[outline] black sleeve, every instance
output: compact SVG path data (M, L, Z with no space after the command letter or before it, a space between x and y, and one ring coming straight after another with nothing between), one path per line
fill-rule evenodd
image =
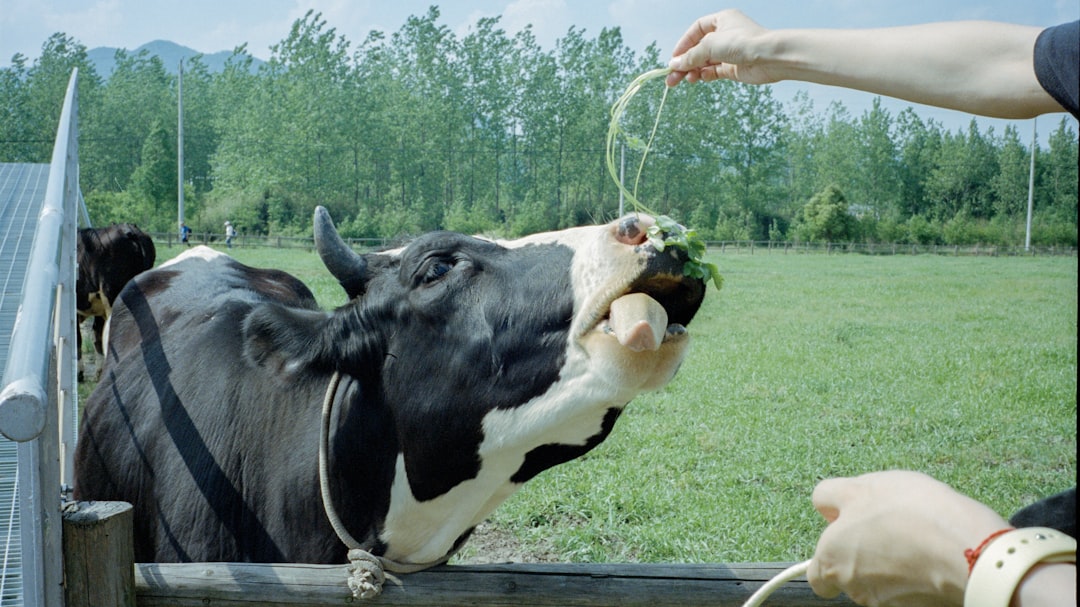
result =
M1030 505L1015 513L1009 520L1010 524L1016 527L1044 526L1056 529L1073 537L1077 537L1076 487L1067 490Z
M1080 118L1080 61L1080 20L1048 28L1040 33L1035 44L1034 55L1034 69L1039 82L1047 92L1075 117Z

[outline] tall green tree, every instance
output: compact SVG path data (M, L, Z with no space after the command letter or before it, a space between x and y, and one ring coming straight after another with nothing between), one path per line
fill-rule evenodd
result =
M355 218L354 224L359 233L368 236L392 235L393 232L380 227L380 217L389 214L400 204L393 194L397 181L394 176L396 156L393 142L399 139L398 132L413 100L409 84L399 78L402 67L397 58L396 43L387 40L383 32L372 32L354 55L355 92L351 109L353 130L351 135L354 157L354 171L357 183L354 188Z
M610 107L635 76L633 54L623 43L621 32L618 28L604 28L595 40L587 40L581 30L572 27L556 44L556 55L563 94L556 99L557 143L556 161L558 165L556 176L560 202L560 227L577 225L614 216L617 206L617 191L606 168L604 148L610 115ZM652 124L656 106L646 94L627 111L625 127L629 133L645 133Z
M159 122L154 122L143 144L140 156L141 163L133 173L128 189L136 204L137 216L129 219L150 230L169 231L175 223L175 205L177 198L177 163L175 137Z
M176 121L176 107L174 91L174 78L167 73L160 59L143 51L133 54L119 49L116 53L116 67L103 87L96 107L82 124L81 149L82 180L85 188L114 192L120 191L127 187L136 168L140 165L142 147L154 126L165 128L172 137L175 145Z
M1028 196L1030 167L1030 155L1021 142L1016 128L1010 125L1005 129L999 154L999 172L993 176L991 184L994 201L993 206L993 215L1004 219L1023 215L1026 209L1026 201Z
M86 115L86 108L93 107L100 82L93 66L88 59L85 46L63 33L55 33L48 38L42 47L41 54L27 71L23 89L24 93L18 99L20 116L15 122L20 128L22 139L21 160L29 162L49 162L67 87L74 69L78 69L78 91L81 117Z
M572 27L556 43L556 79L562 93L554 99L554 148L551 161L554 165L553 183L560 228L575 224L582 216L577 213L575 201L579 184L578 177L584 169L581 158L587 154L586 150L598 150L594 143L593 135L598 136L602 128L594 119L595 95L591 100L588 92L593 85L583 68L589 60L589 44L582 30Z
M464 102L471 110L466 129L471 147L475 150L469 172L468 195L474 209L479 205L478 214L495 222L505 221L504 181L508 175L513 175L512 138L511 123L513 118L510 109L517 100L508 60L512 55L512 42L498 26L498 18L482 18L461 41L462 73L468 85L464 91Z
M210 190L212 186L211 175L211 162L213 155L219 144L219 136L214 126L215 114L214 92L213 88L214 78L200 55L185 62L182 86L184 115L183 119L184 139L184 171L185 181L191 184L195 192L201 194ZM179 93L174 89L169 92L174 97Z
M263 76L253 73L253 59L244 45L234 49L221 73L214 75L211 85L212 94L210 99L211 127L217 138L217 144L211 155L210 178L211 188L205 197L205 205L199 215L189 218L188 225L197 231L220 231L223 222L228 219L251 230L265 233L268 222L266 200L270 171L261 161L270 145L265 133L272 128L260 120L262 89L260 85Z
M805 92L799 91L785 109L788 119L784 134L785 145L787 152L785 156L787 166L784 178L785 194L782 217L790 220L816 191L814 187L818 169L817 161L818 149L824 140L826 131L825 117L814 107L813 102Z
M272 47L273 54L254 79L246 75L247 60L242 57L218 80L232 104L219 106L217 123L224 143L216 159L215 177L226 192L218 205L235 213L251 206L257 211L243 216L215 213L215 225L229 218L244 229L265 230L276 234L309 230L311 211L317 203L327 205L337 217L355 195L351 180L355 167L347 95L351 69L347 52L348 43L317 14L311 11L294 23L287 38Z
M723 211L740 206L725 186L725 177L733 174L728 153L730 142L735 139L736 123L728 118L730 109L735 105L733 98L736 85L730 82L717 82L715 86L677 87L669 91L656 141L655 163L661 167L656 179L662 188L663 210L681 222L697 227L703 236L710 237Z
M966 132L945 135L927 182L927 196L934 201L933 216L944 221L961 213L976 218L988 218L992 210L991 181L998 169L996 155L992 138L980 132L977 122L973 118Z
M935 165L942 142L942 132L940 126L932 121L923 121L910 106L898 115L896 133L899 150L898 185L899 197L895 215L891 219L899 219L917 215L925 215L931 212L931 204L927 196L926 187L927 179Z
M518 235L555 229L559 222L558 158L560 125L558 108L563 88L560 80L558 64L554 53L542 51L530 27L515 35L516 80L519 90L518 101L510 109L513 120L517 159L511 201L515 203L510 226L512 234Z
M431 7L423 17L408 17L404 26L392 35L390 48L393 73L399 84L394 90L398 98L393 110L395 121L390 125L391 139L385 143L393 145L391 193L393 204L383 210L384 222L392 233L413 233L440 227L445 209L444 188L449 172L447 154L448 142L454 140L454 133L446 129L445 119L456 125L454 117L460 115L454 108L455 96L451 78L462 78L459 64L460 44L450 29L438 23L439 13L437 7Z
M27 57L17 53L12 58L12 64L7 67L0 67L0 162L18 162L27 160L35 154L30 141L34 135L26 108L27 100Z
M834 184L844 191L852 189L854 185L854 176L859 174L858 156L855 152L859 146L858 132L855 123L847 109L840 102L832 102L826 110L825 128L816 135L813 146L813 170L811 181L813 193L819 192Z
M1040 175L1040 205L1044 205L1051 215L1063 223L1073 225L1074 233L1077 221L1078 194L1078 138L1067 118L1063 117L1048 138L1048 149L1045 156L1040 155L1039 159L1041 168Z
M295 22L286 38L272 47L271 70L267 92L271 100L269 124L274 125L276 188L270 191L268 218L271 230L279 233L286 232L308 220L316 204L324 204L334 210L349 200L351 189L348 182L351 149L346 138L350 132L346 86L351 74L348 53L348 42L326 23L319 14L309 10L305 17Z
M893 136L893 121L889 112L882 107L880 98L875 97L872 106L858 121L856 127L856 136L858 143L856 150L858 171L854 176L850 199L854 201L864 213L877 217L893 215L900 204L899 195L900 174L898 152Z
M754 216L756 225L751 237L755 239L767 238L769 228L775 218L783 212L784 204L783 192L787 166L784 151L786 118L781 111L781 105L773 97L769 88L740 85L732 89L729 110L722 119L728 122L726 131L729 136L725 141L721 187L738 201L739 205Z

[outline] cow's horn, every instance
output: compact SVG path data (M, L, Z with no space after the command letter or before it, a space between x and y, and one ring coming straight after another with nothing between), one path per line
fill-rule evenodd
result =
M351 299L364 293L366 277L366 260L347 245L340 237L327 210L322 206L317 206L314 212L314 237L316 248L326 268L337 279Z

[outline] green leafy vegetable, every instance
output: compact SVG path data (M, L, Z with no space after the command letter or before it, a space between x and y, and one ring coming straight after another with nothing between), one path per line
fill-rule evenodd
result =
M662 252L668 246L673 246L684 249L688 255L688 261L684 263L683 271L685 275L703 280L707 282L712 281L718 290L723 286L723 278L715 264L703 261L703 257L706 251L706 243L695 230L686 228L664 214L656 218L658 223L648 228L647 233L650 242L656 250Z
M626 199L630 201L636 212L648 213L656 218L656 224L647 229L647 233L650 243L661 253L668 247L682 248L689 257L683 268L684 275L713 282L718 290L722 287L723 279L716 265L705 261L706 243L694 230L685 227L666 215L660 215L648 209L636 196L637 186L650 148L658 126L659 120L668 91L664 88L654 124L647 141L643 143L640 139L623 133L619 122L630 100L640 89L643 84L651 80L664 77L670 72L670 68L659 68L643 73L634 79L612 107L606 143L606 163L609 173ZM634 181L633 191L627 190L617 175L615 157L616 143L620 134L631 148L643 151Z

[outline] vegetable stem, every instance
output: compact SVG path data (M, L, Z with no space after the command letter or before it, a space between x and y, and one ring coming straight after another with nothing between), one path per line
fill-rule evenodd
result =
M666 215L660 215L646 207L637 197L637 191L648 153L658 129L661 115L668 91L665 87L649 137L643 148L632 191L628 190L617 175L615 157L616 143L621 130L620 121L630 101L647 81L665 77L670 72L670 68L657 68L644 73L635 78L612 106L606 142L606 163L608 170L618 189L633 206L636 212L647 213L656 217L656 223L647 230L649 240L656 250L661 252L671 245L686 251L688 259L684 264L683 271L685 275L713 282L718 290L722 287L723 279L716 265L703 260L706 244L696 231L685 227Z

